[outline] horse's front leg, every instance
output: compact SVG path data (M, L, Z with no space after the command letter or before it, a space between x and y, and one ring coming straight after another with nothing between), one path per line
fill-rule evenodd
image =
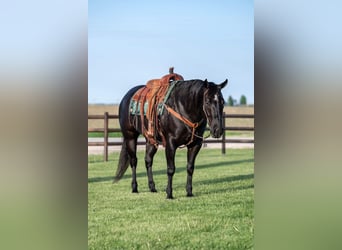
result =
M153 178L152 167L153 162L153 158L155 154L157 151L157 147L147 142L146 147L145 160L145 164L147 172L148 178L148 184L151 192L157 192Z
M187 181L186 188L188 198L193 196L192 189L192 178L194 170L194 166L196 157L200 149L202 144L198 144L191 147L188 146L187 157Z
M168 182L166 190L167 195L167 199L173 199L172 190L172 182L173 176L175 172L175 160L174 162L175 156L176 148L172 143L168 143L165 150L167 163L167 168Z

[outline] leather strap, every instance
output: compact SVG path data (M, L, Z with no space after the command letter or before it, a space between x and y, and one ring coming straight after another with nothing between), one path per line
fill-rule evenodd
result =
M183 122L187 125L192 128L192 133L190 141L186 144L184 145L186 146L192 143L194 139L195 136L202 139L203 141L203 137L199 137L196 135L195 134L195 130L199 125L201 122L202 124L203 118L200 122L194 123L190 121L186 118L181 115L175 111L175 110L168 106L164 103L164 105L168 112L170 113L178 119Z
M164 103L165 108L167 109L169 113L170 113L177 118L183 122L187 125L192 128L197 128L199 124L200 123L194 123L190 121L186 118L181 115L175 111L175 110L168 106Z

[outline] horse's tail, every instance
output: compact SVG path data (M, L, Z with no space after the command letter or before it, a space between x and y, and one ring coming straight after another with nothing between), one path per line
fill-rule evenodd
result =
M124 139L121 150L120 155L119 161L115 177L114 178L113 183L115 183L119 181L122 178L128 167L129 166L130 158L127 151L126 140Z

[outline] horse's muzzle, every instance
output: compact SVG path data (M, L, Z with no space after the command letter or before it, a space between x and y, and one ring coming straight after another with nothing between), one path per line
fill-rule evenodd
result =
M223 129L217 126L214 126L211 130L211 135L215 138L219 138L221 137L223 133Z

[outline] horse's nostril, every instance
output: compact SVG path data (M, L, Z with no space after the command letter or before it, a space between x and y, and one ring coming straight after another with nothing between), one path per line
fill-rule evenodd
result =
M220 137L221 133L220 134L221 129L219 127L215 126L216 127L213 127L212 131L212 135L216 138Z
M219 128L215 128L214 131L214 135L217 139L218 138L223 134L223 130Z

